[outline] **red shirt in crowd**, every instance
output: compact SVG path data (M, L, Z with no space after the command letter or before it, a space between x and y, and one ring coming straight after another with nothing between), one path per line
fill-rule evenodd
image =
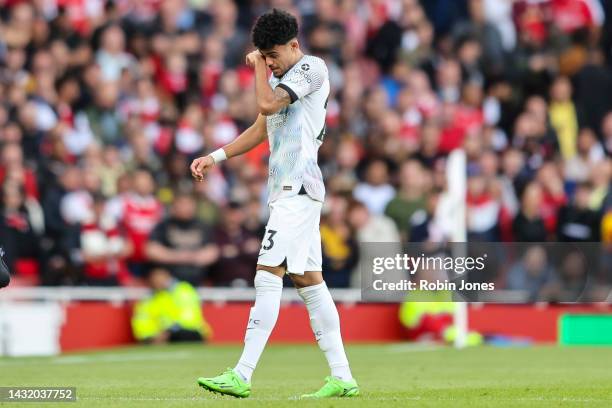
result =
M125 262L118 256L109 256L98 262L85 262L84 268L84 272L87 277L98 279L103 279L116 277L119 282L124 282L129 276ZM95 240L98 245L103 245L107 250L113 240L122 238L119 229L115 226L106 228L97 223L93 222L81 225L81 239L82 245L89 240ZM86 251L89 248L81 248Z
M124 198L121 224L125 230L128 238L131 242L134 250L130 260L137 262L142 262L146 259L144 249L150 233L161 219L163 215L163 205L153 196L142 197L135 195L128 195Z
M598 25L598 21L596 6L597 5L591 2L599 0L551 0L551 6L553 21L558 28L567 33L571 33L579 29L592 27Z
M548 234L555 234L557 225L557 216L559 209L567 203L567 199L564 194L556 195L556 196L545 190L544 189L541 210L541 214Z
M28 198L39 200L39 194L35 172L30 169L25 168L24 171L24 177L23 186L25 194ZM0 166L0 185L2 185L6 176L6 169L2 166Z
M461 147L467 132L472 128L482 126L484 122L484 117L481 110L464 106L458 106L455 110L451 122L447 124L447 126L443 128L440 135L439 152L444 153L448 153L457 148Z

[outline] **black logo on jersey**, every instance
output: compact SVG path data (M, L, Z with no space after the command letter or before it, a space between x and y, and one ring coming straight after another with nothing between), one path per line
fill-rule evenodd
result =
M300 69L299 70L296 66L293 70L294 73L299 75L303 77L306 81L307 83L311 83L312 81L310 74L306 72L310 69L310 68L309 64L305 63L301 65Z

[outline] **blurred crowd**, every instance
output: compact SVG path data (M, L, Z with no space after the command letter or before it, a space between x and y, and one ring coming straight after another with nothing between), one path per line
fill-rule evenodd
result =
M326 60L331 83L326 136L318 158L328 188L321 225L325 278L329 286L346 287L354 283L361 241L449 241L453 226L448 217L446 164L448 152L463 146L468 158L467 228L469 241L612 241L612 18L612 2L596 0L235 0L0 0L0 244L15 275L25 284L62 285L139 285L148 263L164 264L176 278L198 285L251 286L265 218L268 146L262 145L242 158L230 160L218 167L201 183L194 183L188 172L191 159L229 143L257 118L252 71L244 65L244 55L251 49L250 28L256 16L276 6L298 16L302 48Z

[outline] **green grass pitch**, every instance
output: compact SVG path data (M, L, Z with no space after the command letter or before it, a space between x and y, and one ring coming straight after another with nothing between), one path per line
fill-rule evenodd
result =
M353 372L361 387L362 393L358 398L320 401L295 401L294 396L318 389L328 372L324 357L314 345L273 345L266 349L253 379L253 391L250 398L243 400L213 395L196 386L196 377L215 375L235 363L240 354L241 346L184 346L132 347L92 353L73 353L51 358L0 358L0 386L76 386L78 399L77 403L0 403L8 407L58 406L75 407L233 407L237 406L264 407L383 407L612 407L612 348L558 347L499 348L481 347L459 351L451 348L402 344L368 345L351 345L347 349Z

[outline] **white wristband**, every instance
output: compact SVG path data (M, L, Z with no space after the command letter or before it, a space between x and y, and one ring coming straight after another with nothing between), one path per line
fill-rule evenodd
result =
M226 153L223 148L220 148L214 151L215 152L210 153L210 155L213 159L215 163L216 164L223 161L227 159L227 157Z

